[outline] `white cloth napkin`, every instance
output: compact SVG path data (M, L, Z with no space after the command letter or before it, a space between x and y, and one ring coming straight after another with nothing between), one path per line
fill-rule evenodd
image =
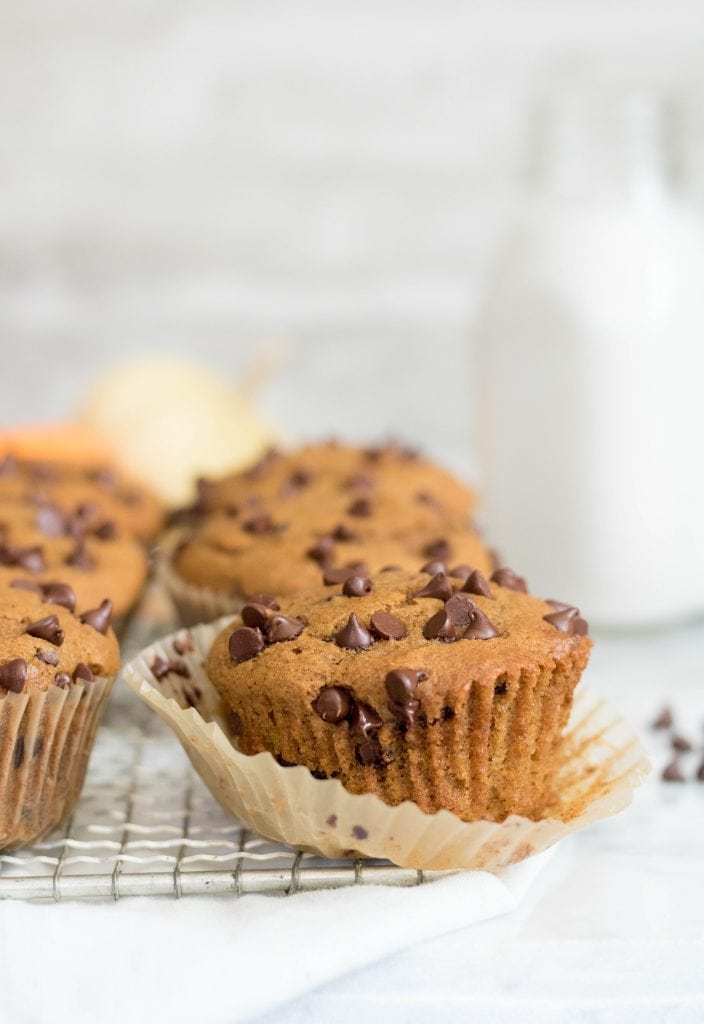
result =
M482 872L464 872L415 888L368 886L279 897L264 896L126 899L113 904L66 903L51 905L6 902L0 909L0 1018L4 1024L96 1024L195 1024L230 1024L262 1015L318 986L415 943L506 913L517 907L541 867L551 855L550 851L511 868L498 877Z

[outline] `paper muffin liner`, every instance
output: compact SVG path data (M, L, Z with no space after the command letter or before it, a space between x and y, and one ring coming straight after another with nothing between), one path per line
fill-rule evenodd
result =
M173 554L182 535L181 530L175 530L165 536L159 547L156 558L156 567L157 577L168 593L175 607L181 622L187 626L208 622L229 614L235 614L240 611L245 602L244 596L222 594L211 589L190 584L181 578L173 568Z
M233 619L229 615L220 621L181 631L146 648L123 669L126 682L176 734L193 765L221 806L249 829L269 839L331 858L362 857L387 859L400 866L422 870L480 869L496 872L550 846L570 834L623 809L632 801L633 791L651 769L644 751L632 728L607 703L582 684L577 688L553 791L556 795L539 821L513 815L500 822L483 820L467 822L446 810L427 815L409 800L397 806L386 805L374 794L350 794L337 779L318 780L303 766L281 767L268 751L250 756L239 752L228 737L227 709L203 668L215 636ZM151 670L157 658L181 662L179 670L157 680ZM192 651L181 653L191 643Z
M58 826L72 810L80 794L101 713L112 687L113 678L99 677L91 682L78 681L64 688L50 686L46 691L27 689L21 693L7 692L0 700L0 849L18 846L39 840Z

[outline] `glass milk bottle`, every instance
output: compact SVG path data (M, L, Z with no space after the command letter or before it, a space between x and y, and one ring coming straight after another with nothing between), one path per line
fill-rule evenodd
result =
M551 105L534 127L531 146L534 172L517 221L500 251L479 312L474 338L479 444L488 532L507 562L527 577L532 592L576 604L597 624L626 626L662 623L704 610L704 235L699 211L681 194L667 164L665 108L649 96L631 96L602 103L565 98Z

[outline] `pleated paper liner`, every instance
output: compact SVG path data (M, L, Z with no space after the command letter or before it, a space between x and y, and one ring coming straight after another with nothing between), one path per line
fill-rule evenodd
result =
M211 622L223 616L237 614L245 602L243 596L233 596L216 592L208 588L190 584L184 580L175 572L172 561L174 552L182 535L181 530L175 529L165 536L160 544L156 557L156 566L157 576L169 595L183 624L189 626L200 623Z
M226 711L203 666L213 639L233 617L229 616L220 621L183 630L145 649L124 668L126 682L174 730L192 763L221 806L251 830L270 839L332 858L357 856L386 859L402 867L427 870L478 869L497 871L551 846L565 836L620 811L631 802L634 790L651 768L640 743L630 726L604 701L583 685L578 688L567 730L563 757L555 781L555 797L539 822L514 815L499 823L488 821L465 822L446 810L427 815L411 802L389 807L375 796L350 794L338 780L318 780L304 767L281 767L268 751L250 757L239 752L228 737ZM158 682L150 669L156 658L185 661L191 677L170 673ZM181 655L185 640L194 650Z
M109 695L113 679L100 677L91 682L78 681L64 688L50 686L46 691L26 689L22 693L7 692L0 700L0 849L19 846L39 840L59 826L72 810L80 794L101 713Z

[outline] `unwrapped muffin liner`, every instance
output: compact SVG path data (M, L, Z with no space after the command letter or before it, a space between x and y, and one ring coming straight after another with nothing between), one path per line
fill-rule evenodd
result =
M174 530L164 538L158 550L156 560L157 576L171 598L181 622L187 626L209 622L229 614L233 615L240 611L246 601L243 595L230 595L217 592L211 589L190 584L179 576L173 565L173 556L182 534L180 530Z
M351 794L336 779L318 780L303 766L281 767L270 753L243 755L228 737L227 709L203 668L215 637L233 618L229 615L219 621L183 630L146 648L123 669L127 683L174 731L195 768L221 806L250 830L274 841L331 858L364 857L389 860L400 866L422 870L482 869L495 872L543 850L572 833L620 811L631 802L634 789L651 769L641 744L630 726L603 700L582 684L577 689L551 801L540 821L512 815L502 822L482 821L466 822L446 810L427 815L409 800L397 806L386 805L374 794ZM158 681L150 669L157 658L172 662L176 655L187 666L189 677L172 672ZM180 653L191 642L192 652Z
M53 686L44 691L27 688L20 693L6 692L0 699L0 849L19 846L41 839L59 825L71 812L80 794L101 713L111 690L113 678L99 677L90 682L79 680L64 688Z

